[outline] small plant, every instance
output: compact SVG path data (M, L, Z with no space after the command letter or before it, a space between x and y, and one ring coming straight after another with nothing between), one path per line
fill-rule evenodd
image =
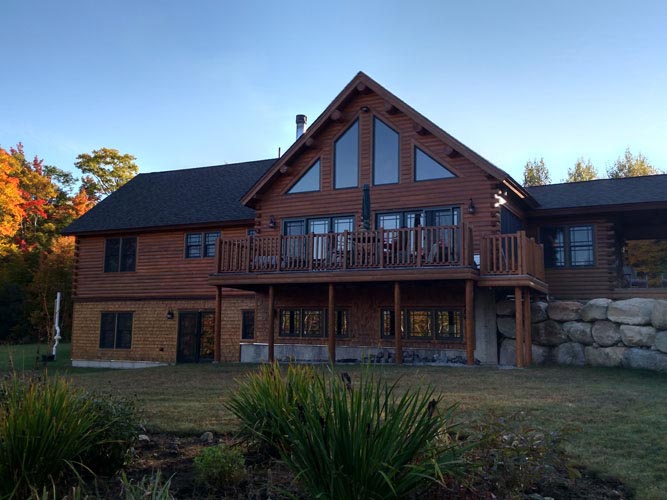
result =
M244 479L246 474L243 454L239 448L221 444L215 446L204 448L198 456L194 458L194 463L198 479L215 488L222 489L231 485L236 485Z
M173 476L164 481L160 470L156 470L151 475L142 477L140 481L135 483L128 479L125 473L123 472L120 479L122 484L121 498L128 500L173 500L174 496L171 492L171 481Z

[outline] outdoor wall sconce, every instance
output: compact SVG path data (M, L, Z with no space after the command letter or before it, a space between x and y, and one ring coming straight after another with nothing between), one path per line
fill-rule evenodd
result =
M276 226L276 221L274 216L272 214L269 219L269 228L274 229Z
M471 214L475 214L476 210L476 208L472 199L472 197L469 202L468 209L468 213Z
M169 308L166 316L167 320L173 320L174 318L174 313L172 309L170 308Z

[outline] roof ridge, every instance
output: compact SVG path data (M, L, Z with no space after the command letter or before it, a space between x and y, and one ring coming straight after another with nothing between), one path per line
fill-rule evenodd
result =
M267 158L265 159L251 160L247 161L215 165L199 166L200 167L181 168L169 170L163 170L151 172L142 172L137 175L146 175L163 174L175 172L180 172L198 170L215 168L230 167L242 165L252 163L258 163L262 162L275 161L279 158Z
M617 178L601 178L582 181L570 181L572 182L565 181L557 183L553 183L536 186L527 186L528 189L546 188L549 187L566 185L583 184L596 182L609 181L620 181L632 179L639 179L653 177L667 176L667 173L663 173L661 174L654 174L638 176L623 177Z

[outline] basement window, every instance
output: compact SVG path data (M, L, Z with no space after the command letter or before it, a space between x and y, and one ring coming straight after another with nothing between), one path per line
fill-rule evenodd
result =
M133 312L102 312L101 317L100 338L99 347L102 349L131 349L132 336Z
M243 310L242 315L241 340L250 340L254 339L255 333L255 310Z
M322 338L328 336L327 327L327 310L323 308L298 308L294 309L281 309L279 317L279 336L288 337ZM336 337L348 337L349 311L345 309L336 309L335 312L336 317L335 326Z

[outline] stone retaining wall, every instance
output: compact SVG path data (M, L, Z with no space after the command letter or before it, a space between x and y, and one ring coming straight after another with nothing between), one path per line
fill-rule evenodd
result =
M537 364L554 363L566 365L585 365L615 367L620 366L632 368L667 371L667 301L651 299L636 298L616 301L600 298L584 303L571 301L539 302L531 304L533 353L533 361ZM514 365L516 357L514 307L514 301L503 300L496 304L498 336L500 344L499 364L504 365Z

